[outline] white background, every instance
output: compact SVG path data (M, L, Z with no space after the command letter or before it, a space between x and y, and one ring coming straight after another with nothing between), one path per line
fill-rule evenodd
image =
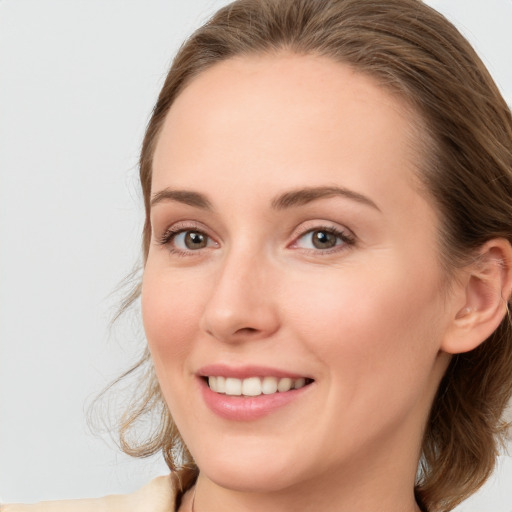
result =
M107 326L121 295L112 291L138 260L142 212L137 180L137 159L144 128L171 59L183 39L226 0L0 0L0 471L0 499L7 501L86 497L134 490L156 475L167 471L160 459L141 461L122 455L106 436L102 439L87 432L84 409L92 397L135 358L144 341L126 318L112 334ZM454 21L475 45L510 103L512 96L512 0L430 0L432 4ZM459 512L512 512L512 458L503 456L499 470L483 491L459 508Z

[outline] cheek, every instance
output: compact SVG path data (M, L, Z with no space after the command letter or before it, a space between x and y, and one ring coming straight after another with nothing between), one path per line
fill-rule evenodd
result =
M334 431L341 446L345 437L351 437L379 435L379 431L391 433L398 430L406 419L427 410L438 383L433 372L438 352L442 328L437 321L441 306L438 289L433 285L434 279L422 279L420 272L409 280L403 278L408 274L388 266L386 273L360 273L353 269L340 280L322 283L321 292L305 293L304 289L294 291L297 297L301 297L300 312L294 315L296 336L307 349L312 360L316 360L321 371L326 400L325 410L331 412L329 425L346 425ZM367 430L361 430L361 425L367 425Z
M176 278L173 273L155 270L148 264L144 273L141 300L143 322L147 340L159 377L163 370L162 366L172 364L173 366L182 365L186 355L191 350L191 343L197 331L203 297L198 286L191 286L190 281L184 282Z
M193 286L190 281L184 282L177 277L177 273L164 268L156 268L147 263L144 273L141 300L143 323L156 374L165 400L175 422L180 426L184 424L183 418L194 414L190 409L188 400L190 384L193 380L193 374L189 366L189 356L193 349L197 336L202 299L201 287Z
M436 272L420 267L408 273L405 262L396 261L394 265L381 261L373 271L367 267L364 272L355 268L341 269L322 279L309 280L303 276L300 282L301 288L288 293L295 305L293 315L296 333L308 346L311 353L324 362L333 373L331 378L346 378L350 375L354 382L370 377L372 381L386 376L390 381L404 379L412 381L419 370L426 375L437 354L442 334L442 306Z

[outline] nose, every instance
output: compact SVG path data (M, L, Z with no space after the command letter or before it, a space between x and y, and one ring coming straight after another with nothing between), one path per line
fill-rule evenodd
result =
M273 278L274 272L269 264L261 257L249 257L243 252L229 254L219 266L211 295L205 305L200 325L201 329L209 335L221 341L231 343L249 340L265 339L273 335L279 328L280 322L276 300L276 282Z

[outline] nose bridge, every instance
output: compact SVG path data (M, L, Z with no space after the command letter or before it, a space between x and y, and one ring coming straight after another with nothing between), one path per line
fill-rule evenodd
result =
M202 328L210 335L223 341L230 341L239 340L248 336L252 338L270 336L278 327L279 321L272 291L274 286L272 265L262 251L256 249L250 241L236 245L228 250L219 265L213 291L205 307L202 320Z

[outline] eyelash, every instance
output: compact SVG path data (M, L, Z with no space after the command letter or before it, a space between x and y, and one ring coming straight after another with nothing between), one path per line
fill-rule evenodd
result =
M315 226L305 230L295 236L294 241L291 245L299 250L317 255L327 255L346 250L350 247L355 245L356 241L355 237L351 233L336 227L323 225L325 226ZM323 232L332 235L341 240L341 244L336 243L333 247L324 249L314 248L315 249L297 247L299 241L308 235L312 235L319 232Z
M173 254L180 256L187 256L196 251L190 250L186 251L186 250L179 249L173 246L171 242L180 234L188 232L192 232L203 236L208 239L212 239L204 230L196 228L195 226L188 226L176 225L178 226L173 226L165 231L161 237L157 241L158 244L164 246L168 246L168 250Z
M356 241L355 237L348 232L332 226L316 226L299 233L295 236L294 241L290 246L295 248L299 241L307 235L317 232L324 232L334 236L343 242L327 249L306 249L297 247L297 250L301 250L305 252L313 252L316 254L325 255L344 250L351 246L355 245ZM181 226L177 225L167 229L161 237L157 241L158 245L167 246L170 252L179 256L189 256L193 253L199 251L199 249L193 250L192 249L186 250L178 249L170 243L180 234L188 232L192 232L203 236L210 240L213 240L205 231L194 226Z

